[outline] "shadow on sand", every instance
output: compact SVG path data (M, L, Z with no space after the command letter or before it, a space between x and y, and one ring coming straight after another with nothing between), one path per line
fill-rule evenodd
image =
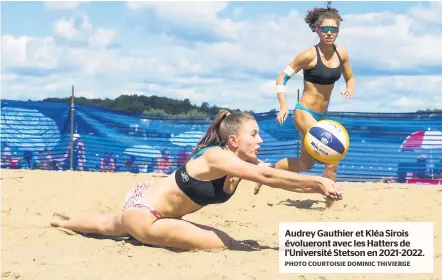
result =
M327 209L325 202L325 201L306 199L308 200L295 200L287 199L279 202L277 205L283 205L291 207L295 207L299 209L303 209L315 211L326 211ZM317 206L319 205L324 205L322 206Z

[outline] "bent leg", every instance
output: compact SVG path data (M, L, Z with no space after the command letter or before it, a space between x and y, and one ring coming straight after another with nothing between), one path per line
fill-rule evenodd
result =
M121 222L121 213L113 214L87 214L82 216L71 218L64 217L61 215L55 213L51 222L51 225L55 227L59 227L82 233L90 233L116 237L124 237L129 236L128 232L125 229Z
M337 173L337 169L338 165L332 164L334 165L325 165L323 171L323 176L332 180L336 182Z
M293 172L297 172L308 171L312 169L314 164L314 162L313 158L309 155L304 146L304 142L302 139L301 144L301 149L300 156L297 158L286 158L282 159L275 164L275 168L279 169L286 170Z
M297 158L284 158L277 162L275 166L277 169L281 169L290 171L295 172L308 171L313 168L314 162L313 158L309 155L304 146L304 137L307 132L311 126L316 125L317 121L310 113L300 110L296 110L294 114L294 124L298 131L300 135L300 156Z
M152 214L142 209L131 208L124 211L122 215L122 222L126 229L134 238L143 243L156 246L169 247L188 250L195 249L205 250L212 249L222 249L228 247L231 241L231 237L227 234L217 229L206 226L198 226L185 220L168 218L156 219Z

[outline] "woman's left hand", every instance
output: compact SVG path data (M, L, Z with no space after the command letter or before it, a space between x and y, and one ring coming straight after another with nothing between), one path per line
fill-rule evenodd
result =
M350 99L351 99L353 95L353 91L348 89L347 89L342 93L341 93L345 98Z

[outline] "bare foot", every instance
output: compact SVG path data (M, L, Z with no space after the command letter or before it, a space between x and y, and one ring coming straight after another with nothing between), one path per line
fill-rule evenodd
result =
M54 213L51 221L50 224L55 227L61 227L64 222L70 219L69 217L63 214L59 213Z

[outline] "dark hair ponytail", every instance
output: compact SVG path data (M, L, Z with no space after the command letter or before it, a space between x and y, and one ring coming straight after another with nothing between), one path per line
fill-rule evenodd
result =
M191 158L202 149L208 146L223 146L227 144L228 138L229 136L234 134L240 129L242 125L245 120L256 120L251 114L244 112L235 113L231 113L225 109L221 109L216 116L214 120L206 131L205 135L201 138L196 147L190 155L188 160Z
M222 122L226 117L229 113L229 111L222 109L221 109L216 116L214 120L209 127L206 132L204 136L201 138L193 152L191 153L190 158L192 157L202 149L208 146L217 145L221 145L222 143L222 138L220 134L220 130L219 129Z

